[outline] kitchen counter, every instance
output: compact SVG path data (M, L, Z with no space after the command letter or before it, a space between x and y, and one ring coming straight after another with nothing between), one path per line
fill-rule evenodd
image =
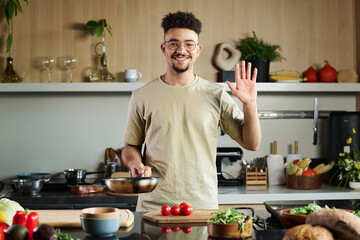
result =
M223 186L219 187L218 192L218 198L219 204L263 204L264 201L293 200L321 200L354 199L360 199L360 190L354 190L347 188L332 186L322 181L322 185L320 189L312 190L300 190L288 189L285 185L273 186Z
M109 240L117 240L124 239L128 240L171 239L207 240L212 238L208 238L207 227L207 223L167 223L157 224L146 220L142 220L142 214L140 213L134 212L134 224L127 228L120 228L113 237L107 238ZM255 239L277 240L281 239L287 229L284 229L280 226L276 228L264 230L261 223L259 225L255 224L255 229L251 238L247 238L248 240ZM80 228L65 228L60 231L66 233L68 233L72 236L80 239L91 240L98 240L101 238L93 238L88 235ZM262 220L268 218L270 215L266 210L255 210L256 219ZM166 234L162 232L167 228L172 230ZM185 233L186 229L188 233Z
M321 188L317 190L296 190L288 189L285 185L264 187L258 186L220 186L218 189L218 196L219 204L226 205L236 205L263 204L264 201L295 200L321 200L354 199L360 199L360 191L347 188L340 188L336 189L336 187L323 182ZM21 196L15 190L5 196L18 202L26 208L33 209L80 209L93 206L109 206L121 208L126 208L131 210L135 210L137 200L137 196L111 196L105 193L87 195L83 196L71 194L69 190L43 190L38 196Z

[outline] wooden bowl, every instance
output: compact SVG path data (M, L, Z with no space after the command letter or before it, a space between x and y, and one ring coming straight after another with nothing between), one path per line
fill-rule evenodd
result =
M321 187L322 177L321 175L311 176L301 176L291 175L287 175L286 178L286 184L287 188L293 189L306 190L320 189Z
M251 219L246 225L245 223L245 227L244 231L239 230L239 225L237 224L229 224L213 223L209 223L208 226L208 233L209 237L214 238L246 238L252 236L253 228L253 223Z
M288 212L292 209L286 209L278 211L278 213L279 219L284 228L291 228L297 225L305 224L306 222L307 215L303 215L291 214Z
M291 228L298 225L304 224L306 223L306 219L308 215L303 215L291 214L288 212L292 209L286 209L278 211L278 213L279 219L284 228ZM351 213L354 213L354 210L342 209Z
M82 217L86 218L101 219L116 218L120 216L121 214L120 210L118 208L108 207L94 207L92 208L88 208L82 209L81 214Z

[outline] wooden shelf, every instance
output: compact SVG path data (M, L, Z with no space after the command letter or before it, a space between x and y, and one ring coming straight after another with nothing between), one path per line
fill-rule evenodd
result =
M0 93L17 93L26 92L30 93L32 92L36 93L45 92L130 92L146 84L144 83L128 83L121 82L117 83L22 83L10 84L4 83L0 84ZM257 83L257 88L259 93L280 93L282 92L287 93L292 92L296 93L317 92L346 92L353 93L360 92L360 83ZM226 87L227 91L230 91L225 83L217 83Z

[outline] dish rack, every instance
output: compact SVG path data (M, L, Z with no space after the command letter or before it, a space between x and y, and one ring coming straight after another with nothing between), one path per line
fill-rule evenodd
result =
M268 184L267 179L267 175L268 171L265 167L263 171L258 171L258 169L256 168L245 168L245 174L246 186L257 185L262 185L267 186Z

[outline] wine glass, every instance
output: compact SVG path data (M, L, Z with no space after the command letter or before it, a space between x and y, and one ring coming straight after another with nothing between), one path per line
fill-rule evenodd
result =
M50 71L55 65L56 61L54 57L43 57L41 61L43 68L47 70L48 72L48 83L50 83Z
M70 81L71 83L73 79L72 70L77 66L78 60L79 59L75 56L67 56L66 58L65 56L64 64L65 68L69 69L70 71Z

